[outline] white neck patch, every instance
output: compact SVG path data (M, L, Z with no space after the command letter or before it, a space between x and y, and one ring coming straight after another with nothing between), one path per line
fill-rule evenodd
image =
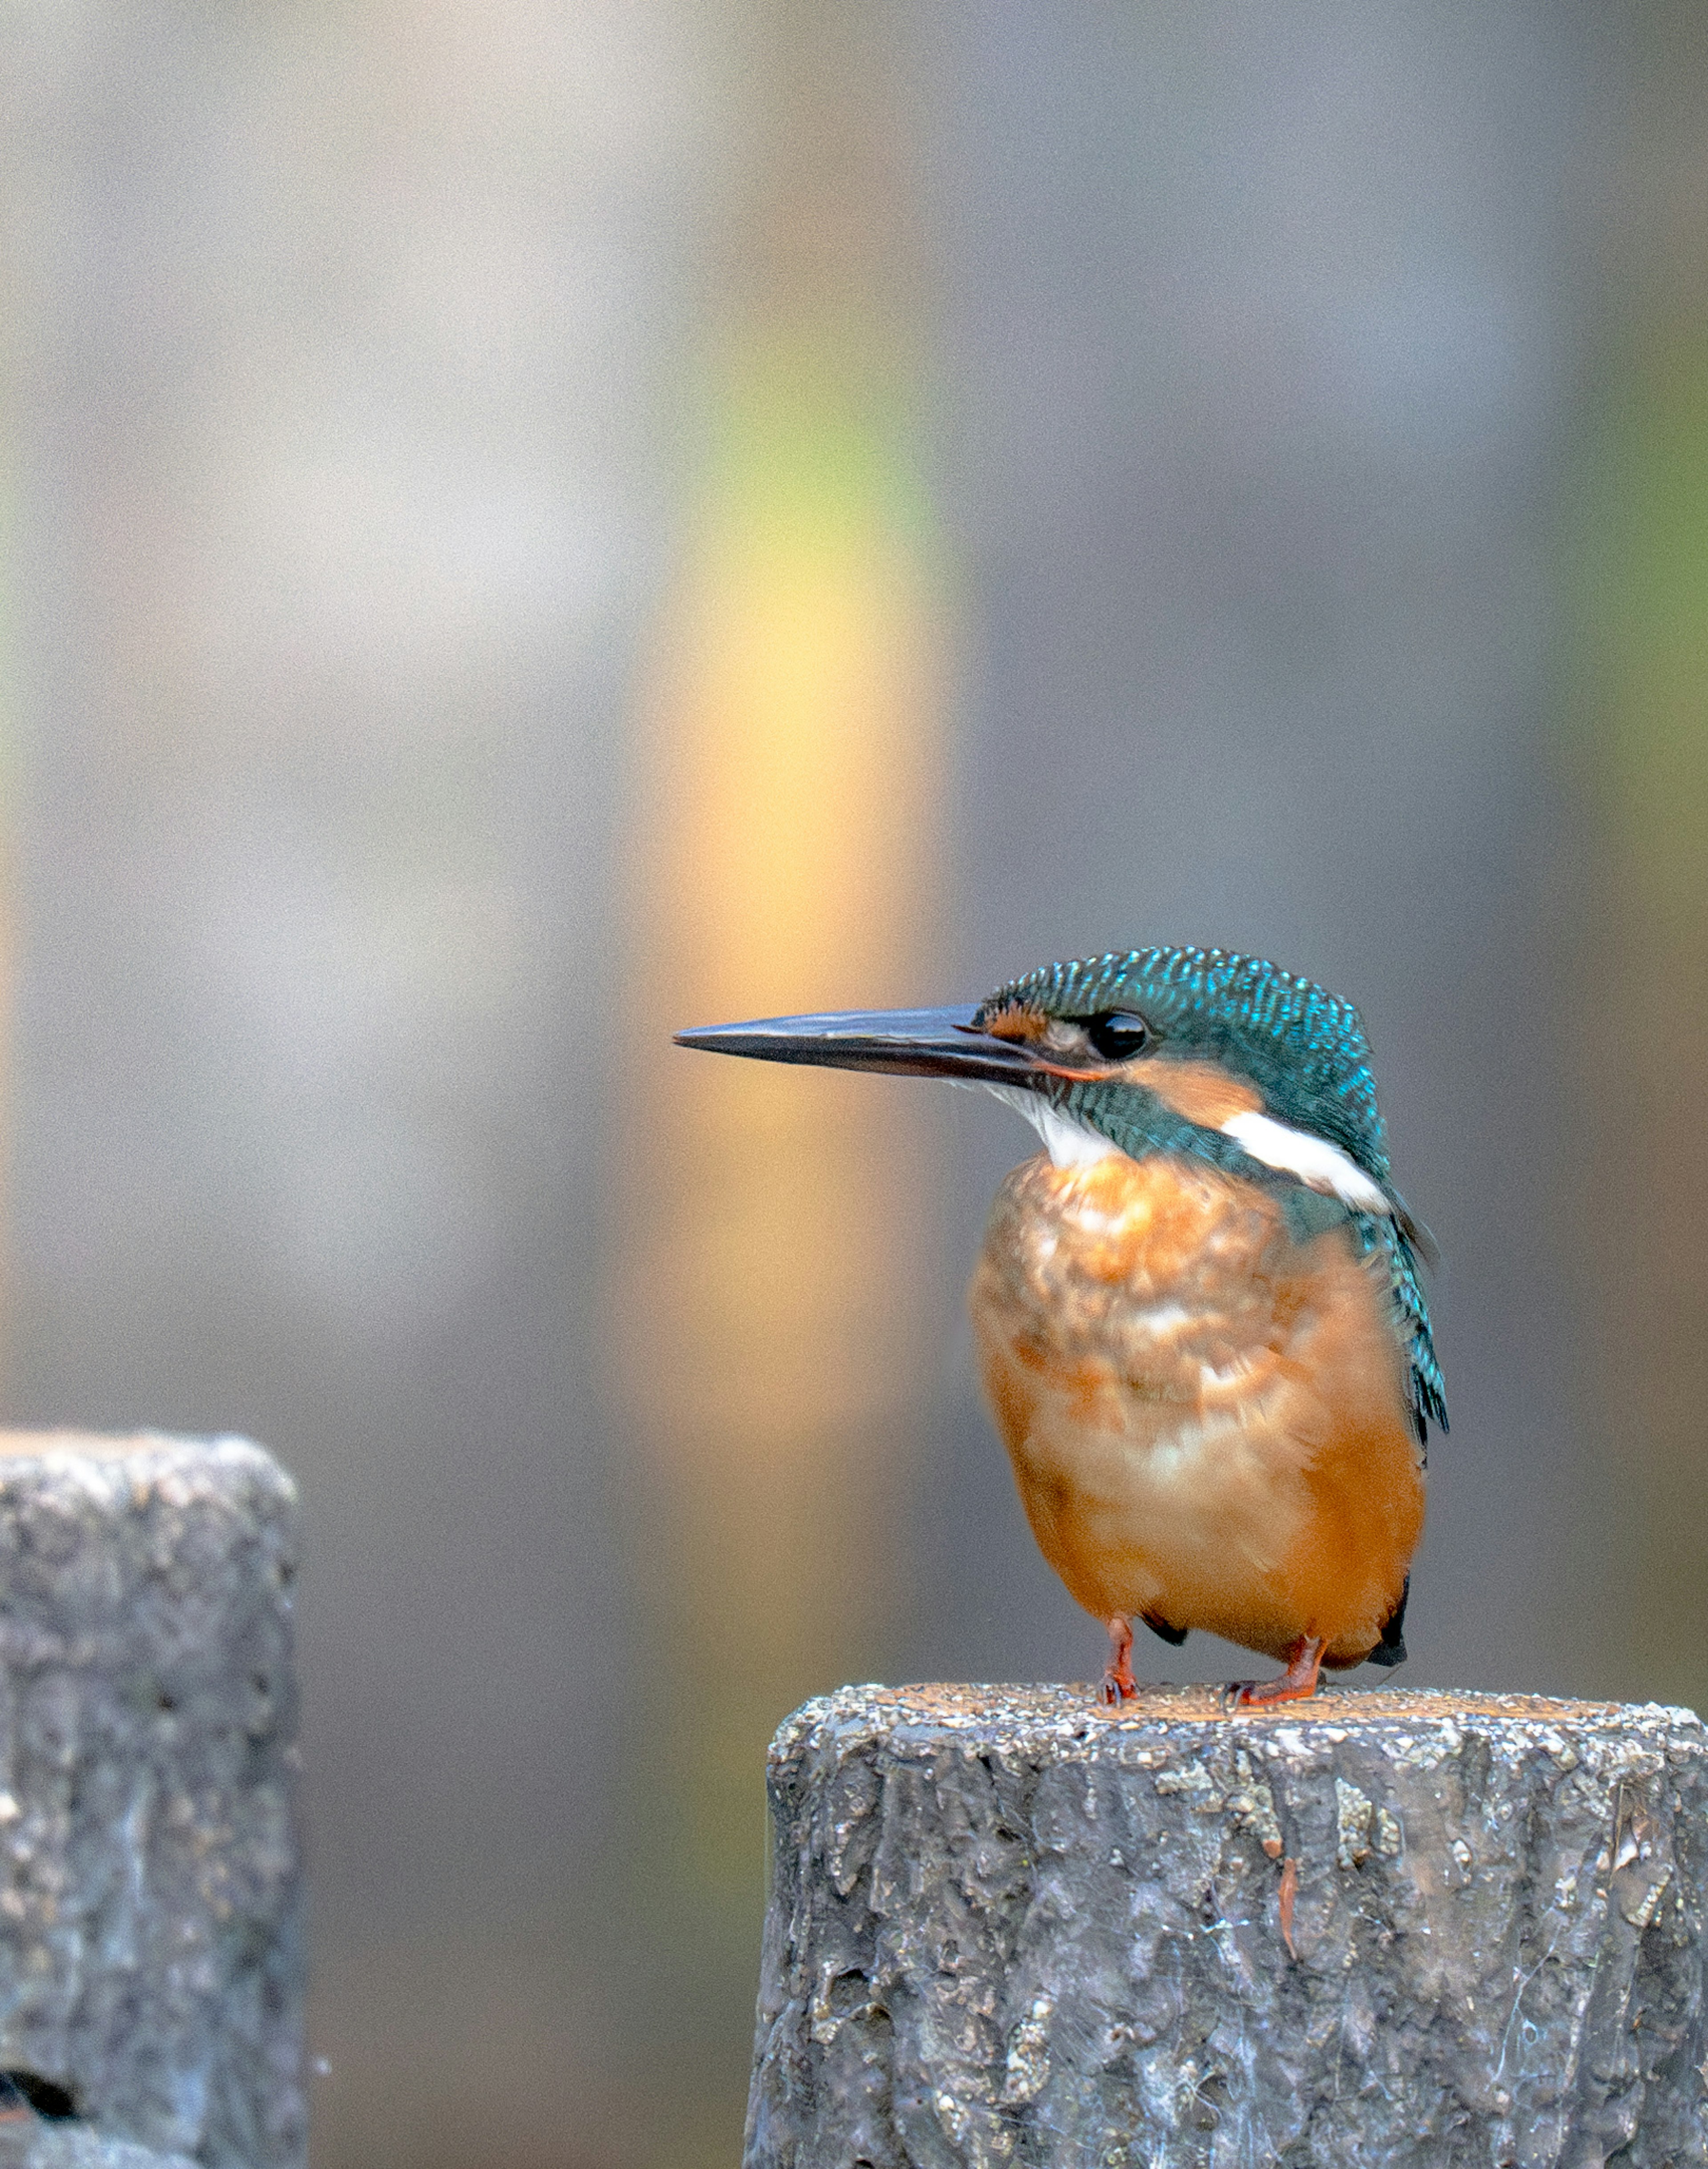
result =
M1086 1166L1119 1153L1120 1148L1099 1132L1056 1107L1043 1095L1027 1088L990 1083L985 1088L1017 1111L1038 1132L1056 1167Z
M1253 1158L1272 1168L1293 1174L1312 1189L1335 1196L1358 1210L1389 1216L1394 1209L1382 1188L1343 1151L1328 1141L1261 1113L1248 1111L1234 1115L1219 1127ZM1120 1153L1120 1148L1099 1132L1056 1106L1044 1095L1025 1088L990 1082L983 1088L1013 1108L1038 1132L1056 1167L1087 1166Z
M1335 1196L1359 1210L1388 1216L1394 1209L1382 1188L1339 1148L1327 1140L1290 1127L1262 1113L1248 1111L1232 1116L1220 1126L1222 1132L1235 1140L1248 1154L1269 1166L1295 1174L1311 1188Z

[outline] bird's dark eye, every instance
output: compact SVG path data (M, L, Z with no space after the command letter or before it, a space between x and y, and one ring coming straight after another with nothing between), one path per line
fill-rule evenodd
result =
M1099 1055L1111 1062L1123 1062L1143 1052L1153 1036L1146 1020L1134 1012L1105 1012L1087 1021L1085 1029L1091 1045Z

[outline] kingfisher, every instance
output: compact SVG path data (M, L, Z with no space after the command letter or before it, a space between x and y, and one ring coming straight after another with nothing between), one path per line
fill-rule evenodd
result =
M1100 1697L1115 1707L1139 1692L1130 1658L1136 1620L1175 1646L1199 1628L1282 1663L1280 1676L1228 1687L1231 1709L1312 1697L1322 1669L1402 1663L1410 1560L1423 1527L1428 1426L1448 1429L1445 1393L1418 1266L1434 1249L1393 1185L1365 1029L1354 1005L1269 962L1217 948L1169 946L1046 965L1008 983L975 1006L790 1016L683 1031L677 1044L758 1059L928 1077L988 1088L1032 1124L1045 1149L1010 1172L995 1197L969 1297L982 1383L1037 1543L1075 1600L1107 1628L1109 1651Z

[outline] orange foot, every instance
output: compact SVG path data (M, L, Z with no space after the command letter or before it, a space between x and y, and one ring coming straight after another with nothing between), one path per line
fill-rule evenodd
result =
M1312 1697L1316 1692L1326 1641L1322 1638L1301 1637L1290 1649L1287 1671L1278 1678L1261 1682L1233 1682L1226 1692L1226 1708L1230 1711Z
M1101 1703L1117 1708L1125 1700L1136 1697L1139 1690L1129 1662L1133 1638L1130 1620L1118 1614L1106 1622L1109 1644L1109 1660L1099 1692Z

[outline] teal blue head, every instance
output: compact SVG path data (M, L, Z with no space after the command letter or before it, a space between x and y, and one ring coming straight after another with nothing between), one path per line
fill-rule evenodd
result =
M1264 961L1214 948L1151 948L1044 967L1007 984L978 1006L972 1021L982 1031L1024 1040L1037 1052L1041 1071L1067 1088L1053 1095L1072 1116L1125 1150L1204 1150L1207 1133L1264 1138L1264 1129L1296 1131L1295 1177L1379 1212L1390 1201L1388 1159L1366 1034L1357 1010L1316 984ZM1280 1171L1290 1141L1270 1135L1267 1150L1250 1154Z
M1277 1191L1301 1239L1344 1223L1361 1249L1384 1252L1393 1277L1397 1325L1410 1352L1413 1405L1421 1436L1427 1417L1445 1426L1445 1405L1414 1252L1429 1244L1392 1184L1366 1034L1356 1008L1312 982L1265 962L1216 948L1154 947L1046 966L1008 983L976 1005L919 1011L833 1013L696 1030L678 1035L680 1044L767 1059L934 1076L988 1086L1033 1122L1057 1163L1163 1152L1189 1154Z

